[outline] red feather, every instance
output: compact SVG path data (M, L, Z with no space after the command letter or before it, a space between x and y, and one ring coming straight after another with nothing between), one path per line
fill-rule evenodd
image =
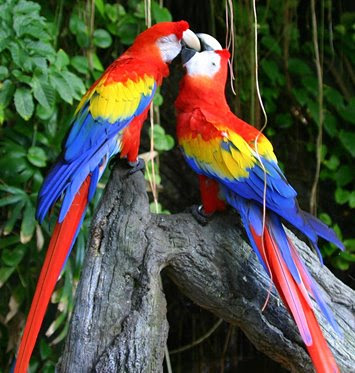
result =
M304 296L304 292L300 285L294 280L283 259L279 248L269 232L266 224L264 235L264 246L261 240L261 237L257 235L252 227L250 227L255 242L268 268L271 273L271 277L281 297L293 316L297 324L303 339L309 335L310 342L304 341L315 368L318 373L334 373L339 372L337 365L319 326L312 307ZM296 260L296 264L300 272L299 264Z
M25 327L20 345L14 373L26 373L31 355L52 293L70 250L83 214L85 211L87 203L88 192L90 184L90 176L88 176L77 193L71 206L65 218L62 223L57 223L54 230L47 252L37 285L35 293Z

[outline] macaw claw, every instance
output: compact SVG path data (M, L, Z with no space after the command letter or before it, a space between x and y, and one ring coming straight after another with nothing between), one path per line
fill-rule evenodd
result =
M130 176L131 175L139 171L140 171L144 172L145 166L145 162L142 158L138 158L137 161L133 162L128 162L128 164L131 168L129 172Z
M201 205L193 205L190 210L192 215L199 224L203 226L206 226L209 222L212 215L213 214L206 214L203 210L203 206Z

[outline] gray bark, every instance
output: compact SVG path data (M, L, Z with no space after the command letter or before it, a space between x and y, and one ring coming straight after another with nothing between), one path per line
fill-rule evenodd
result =
M145 182L141 172L128 177L127 170L116 166L92 225L91 238L76 296L76 303L63 355L57 367L58 372L161 372L163 368L164 350L168 333L168 325L166 317L166 303L160 280L160 274L163 267L184 294L196 303L229 322L238 325L258 349L291 371L312 372L312 366L294 322L280 300L274 288L265 311L261 311L270 287L270 281L245 239L237 214L231 212L216 215L206 227L199 225L190 214L158 215L150 214ZM317 311L317 317L342 372L353 372L355 367L354 304L354 292L331 274L327 268L321 266L313 252L290 232L291 236L334 313L344 335L341 340Z

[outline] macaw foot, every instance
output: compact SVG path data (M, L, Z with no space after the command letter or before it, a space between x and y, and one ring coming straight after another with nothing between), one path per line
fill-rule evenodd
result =
M145 168L145 162L142 158L138 158L137 161L133 162L128 162L128 164L131 168L129 172L130 176L138 171L142 171L143 172Z
M203 207L202 205L198 206L199 205L193 205L190 210L192 215L198 223L202 225L203 226L207 225L209 221L212 214L206 214L203 209Z

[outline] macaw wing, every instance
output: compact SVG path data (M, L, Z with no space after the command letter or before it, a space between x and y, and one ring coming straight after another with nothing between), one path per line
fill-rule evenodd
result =
M40 191L37 212L38 221L42 221L49 209L65 191L59 218L59 223L63 220L77 192L89 173L92 173L89 197L93 195L97 183L104 170L109 158L120 151L120 135L122 131L134 118L142 113L150 103L154 95L157 86L153 77L147 75L141 76L132 72L132 66L126 63L121 66L116 63L114 72L110 67L105 74L94 84L81 101L73 118L71 130L65 142L63 152L58 161L47 176Z
M195 109L185 126L186 131L182 131L179 137L187 161L196 172L218 180L222 184L242 197L263 203L264 185L266 181L266 206L276 211L295 207L296 192L288 183L278 165L269 142L265 143L258 142L258 152L254 149L237 133L224 124L208 121L205 116L199 109Z
M146 75L142 76L126 70L134 68L125 61L122 65L115 63L115 70L110 69L93 86L83 98L78 107L72 123L72 128L66 141L64 149L64 160L71 161L87 150L93 147L98 146L108 139L115 135L127 126L133 118L141 114L150 103L154 95L156 88L156 83L153 77ZM117 76L127 78L118 80Z

